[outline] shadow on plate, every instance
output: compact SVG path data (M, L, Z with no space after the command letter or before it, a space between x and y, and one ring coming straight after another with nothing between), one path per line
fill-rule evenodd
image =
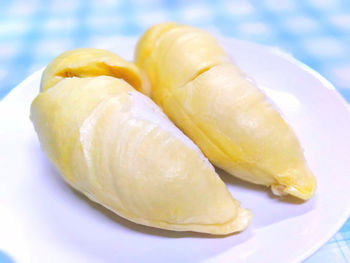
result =
M317 201L317 192L314 197L307 201L305 201L289 195L281 197L274 195L267 186L253 184L239 179L232 176L219 168L215 169L229 189L232 195L240 201L242 206L251 209L254 215L252 223L252 227L264 227L285 220L302 215L309 212L314 208Z
M234 198L240 201L242 206L251 210L254 216L250 228L254 228L264 227L285 220L305 214L313 209L317 200L317 195L310 200L305 202L291 196L279 197L273 195L270 190L264 186L252 184L238 179L219 169L218 173L227 186ZM86 203L95 210L97 210L107 218L130 230L161 237L176 238L186 238L184 237L218 239L228 237L226 236L215 236L206 234L191 232L178 232L154 228L140 225L127 220L117 215L111 211L85 197L85 196L67 185L54 167L49 161L37 144L36 152L41 151L39 155L36 153L39 162L44 163L46 172L44 173L52 175L44 178L41 180L55 180L56 187L61 186L62 189L66 189L65 192L71 192L73 195ZM227 236L238 236L236 234ZM243 236L240 232L239 236Z

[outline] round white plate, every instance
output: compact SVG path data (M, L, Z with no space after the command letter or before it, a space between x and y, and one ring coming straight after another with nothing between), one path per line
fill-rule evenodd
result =
M350 210L349 192L350 186L350 116L343 100L329 83L318 74L280 51L250 43L222 38L222 43L239 66L252 77L278 107L295 130L302 143L308 162L318 181L318 188L314 198L304 203L292 198L278 199L263 187L248 184L221 173L231 193L243 206L251 209L254 215L253 221L247 230L241 233L224 237L216 237L188 232L182 233L155 229L134 224L93 203L72 189L62 180L41 149L29 117L29 110L31 102L38 92L41 72L33 74L12 91L0 104L0 249L19 262L188 262L201 261L232 262L298 262L310 255L330 238L348 218ZM126 59L131 59L136 39L118 39L114 40L114 51ZM110 48L103 43L95 42L94 46Z

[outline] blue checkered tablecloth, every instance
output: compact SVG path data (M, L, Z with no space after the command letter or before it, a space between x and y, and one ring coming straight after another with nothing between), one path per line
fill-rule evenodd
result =
M223 35L269 45L277 46L285 50L329 79L348 102L350 102L350 0L307 0L303 1L283 0L218 1L152 0L148 1L78 0L18 0L12 1L0 0L0 100L13 88L28 75L44 66L61 52L69 49L86 46L93 46L94 41L105 38L107 40L119 35L138 36L152 24L170 20L193 25L221 33ZM309 263L320 262L350 262L350 218L340 231L325 245L305 262ZM0 250L0 262L11 262L10 256Z

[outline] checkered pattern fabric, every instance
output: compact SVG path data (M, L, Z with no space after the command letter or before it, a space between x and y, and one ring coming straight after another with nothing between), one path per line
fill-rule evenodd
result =
M307 0L303 1L285 0L248 0L220 1L152 0L147 1L79 0L0 0L0 100L24 78L45 65L64 50L80 47L93 47L96 41L110 41L117 36L139 36L150 25L165 21L177 21L210 30L226 36L242 39L268 45L277 46L291 54L320 73L332 82L345 99L350 103L350 0ZM350 219L342 229L322 248L305 262L350 262ZM5 254L0 254L0 262L9 262Z

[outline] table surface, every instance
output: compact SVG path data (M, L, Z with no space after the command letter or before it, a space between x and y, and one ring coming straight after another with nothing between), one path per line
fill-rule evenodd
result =
M223 35L276 47L289 53L320 73L333 83L336 88L345 99L350 103L350 0L307 0L303 1L283 0L249 0L219 1L151 0L147 1L79 0L18 0L12 1L0 0L0 100L27 76L46 65L56 56L66 50L79 47L93 47L97 40L113 41L116 36L139 36L149 25L165 21L175 21L203 28ZM350 218L334 237L313 255L305 261L306 263L323 262L350 262ZM0 262L11 262L11 256L0 250Z

